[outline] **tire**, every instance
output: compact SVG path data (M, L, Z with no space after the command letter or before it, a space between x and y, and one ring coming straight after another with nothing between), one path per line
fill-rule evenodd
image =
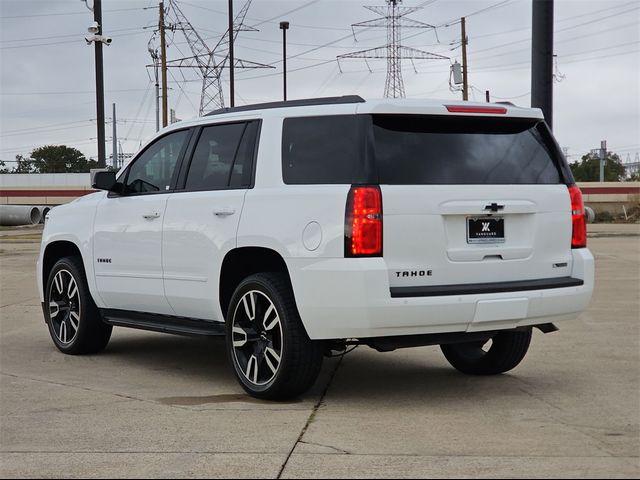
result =
M528 350L532 336L532 329L528 328L524 330L501 332L491 339L491 347L483 349L485 342L475 342L441 345L441 350L450 364L460 372L473 375L494 375L506 372L516 367L524 358Z
M48 278L45 291L45 317L51 337L56 347L63 353L73 355L97 353L103 350L108 343L112 332L112 327L102 322L97 308L90 294L82 261L78 256L61 258L53 267Z
M300 319L295 303L293 292L287 277L281 273L260 273L248 277L241 282L234 292L227 312L226 327L227 353L235 375L241 385L248 394L257 398L271 400L284 400L297 397L307 391L314 383L321 369L323 358L323 347L321 343L312 341L308 337Z

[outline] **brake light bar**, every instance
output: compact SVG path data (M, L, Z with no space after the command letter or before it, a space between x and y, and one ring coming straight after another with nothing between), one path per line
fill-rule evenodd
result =
M508 110L504 107L488 106L474 106L452 105L445 105L448 111L452 113L470 113L493 114L506 114Z
M382 240L383 236L382 211L382 197L380 188L376 186L352 186L348 194L345 218L345 257L361 257L382 256Z
M587 246L586 223L586 219L584 205L581 191L577 185L570 185L568 189L571 201L572 231L571 248L583 248Z

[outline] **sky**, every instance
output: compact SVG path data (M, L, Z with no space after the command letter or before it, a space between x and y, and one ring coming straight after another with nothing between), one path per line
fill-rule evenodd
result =
M82 0L0 0L0 158L10 167L18 154L27 156L36 147L60 143L77 148L88 157L97 156L94 49L83 40L94 17ZM607 140L609 150L633 160L640 150L640 0L555 0L554 50L557 55L556 80L554 84L554 133L572 162ZM253 0L244 23L258 30L240 32L235 45L236 58L272 65L275 69L236 69L236 105L282 100L282 19L290 22L287 38L288 99L353 94L369 98L383 97L387 60L344 59L338 64L336 56L387 44L385 28L351 28L352 24L378 18L364 5L385 5L384 0ZM403 7L423 7L406 17L437 28L403 29L403 45L449 57L441 60L402 60L402 72L407 98L461 99L461 93L450 89L450 64L461 59L459 18L465 16L467 25L470 99L484 101L486 89L494 101L507 101L529 107L531 86L531 0L403 0ZM111 154L111 104L117 104L117 137L124 152L133 153L155 134L155 91L148 45L158 24L158 0L103 0L103 33L113 38L112 44L104 47L104 68L107 156ZM227 0L174 0L210 49L227 29ZM169 105L181 120L198 116L201 86L196 69L169 68ZM168 33L168 60L193 55L181 30ZM229 103L228 74L222 76L225 103ZM236 13L246 0L234 0Z

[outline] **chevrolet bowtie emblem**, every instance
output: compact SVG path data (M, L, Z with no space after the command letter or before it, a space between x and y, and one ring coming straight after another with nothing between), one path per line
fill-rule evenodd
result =
M489 210L493 212L497 212L500 210L504 209L504 205L500 205L494 202L484 207L484 210Z

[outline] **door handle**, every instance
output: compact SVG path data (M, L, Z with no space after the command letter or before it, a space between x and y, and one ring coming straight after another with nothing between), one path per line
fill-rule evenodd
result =
M217 216L229 216L234 214L235 212L235 208L227 207L219 207L221 208L214 209L213 213Z
M159 212L152 212L154 213L144 214L143 217L144 218L149 220L161 217Z

